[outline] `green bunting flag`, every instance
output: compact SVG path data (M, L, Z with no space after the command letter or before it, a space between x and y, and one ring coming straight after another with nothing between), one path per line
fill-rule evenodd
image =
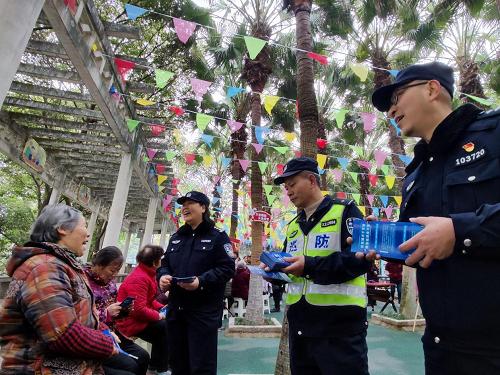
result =
M350 64L350 66L353 72L360 78L361 82L365 82L367 78L369 70L367 66L363 64Z
M269 206L273 206L272 205L277 198L277 196L273 195L268 195L267 198L269 205Z
M389 165L383 165L382 164L381 169L385 176L386 175L389 173Z
M131 119L127 119L127 125L129 132L133 132L136 129L140 122L136 120Z
M360 200L361 194L357 193L353 193L351 194L353 198L357 205L361 204L360 203Z
M349 173L351 176L353 180L357 182L358 180L358 173L354 172L349 172Z
M244 39L251 59L254 60L262 49L263 49L267 42L264 40L248 36L244 36Z
M493 100L491 99L486 99L471 95L463 93L462 94L472 99L481 104L486 106L491 107L495 106L495 104Z
M337 125L338 129L342 128L343 124L345 120L346 115L349 111L345 109L339 109L334 115Z
M360 157L363 157L364 151L363 153L363 148L361 146L357 146L351 145L352 146L348 146Z
M273 148L281 154L283 155L284 154L289 150L289 147L288 146L284 146L280 147L273 146Z
M273 188L273 185L269 185L265 184L263 185L266 195L269 195L271 192Z
M262 174L264 174L268 166L268 163L266 162L258 162L258 165L260 170Z
M173 72L157 69L155 71L156 87L160 88L160 89L164 88L170 79L174 76Z
M209 115L201 113L197 113L196 116L196 122L199 129L203 132L206 128L208 124L212 121L213 118L214 117Z
M165 152L165 157L167 161L169 161L173 160L176 154L175 151L169 150Z

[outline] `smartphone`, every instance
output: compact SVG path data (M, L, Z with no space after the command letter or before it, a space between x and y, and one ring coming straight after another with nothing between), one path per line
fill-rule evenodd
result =
M126 298L126 299L120 303L120 306L123 308L121 309L126 309L130 308L130 307L135 299L135 297L129 297L131 296L127 297Z

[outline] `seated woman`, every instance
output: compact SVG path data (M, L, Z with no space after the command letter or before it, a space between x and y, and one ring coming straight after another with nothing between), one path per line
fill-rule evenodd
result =
M76 258L83 255L88 237L85 220L78 210L63 204L46 206L33 225L30 236L30 241L22 247L15 247L7 265L7 272L12 278L0 314L0 341L2 362L0 374L55 374L82 375L102 373L101 362L118 352L113 343L112 338L101 332L98 319L94 313L93 297L87 283L83 267Z
M151 357L149 365L150 370L156 370L158 374L168 371L168 355L167 332L165 314L158 311L164 306L155 299L158 293L158 287L155 276L164 252L162 247L152 245L145 245L138 253L136 258L138 265L125 279L121 285L118 292L118 300L121 301L128 297L135 297L133 310L125 317L116 321L116 325L120 333L128 338L134 337L138 337L152 344Z
M137 357L137 360L121 353L104 361L104 371L106 375L145 375L148 369L149 355L144 349L122 335L115 327L115 323L121 316L125 316L129 311L123 309L117 301L117 289L114 278L118 273L122 266L124 260L120 249L114 246L109 246L103 248L96 253L92 260L92 265L85 265L85 271L95 298L95 303L99 313L99 319L104 322L116 333L120 340L120 347L126 352Z

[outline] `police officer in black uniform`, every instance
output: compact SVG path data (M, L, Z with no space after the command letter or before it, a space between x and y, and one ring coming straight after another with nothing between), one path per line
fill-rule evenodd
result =
M500 306L499 290L500 260L500 110L486 112L469 103L453 110L451 99L453 95L453 69L443 64L435 62L430 64L414 65L399 72L394 83L376 90L372 97L373 104L396 121L403 135L422 138L414 148L414 160L406 167L400 220L424 224L424 229L401 246L401 250L417 249L405 262L409 265L416 265L421 308L426 319L426 328L423 338L426 375L500 374L500 325L498 321Z
M230 256L232 248L229 238L225 232L216 228L210 217L208 196L200 192L192 191L177 200L182 206L182 214L186 223L171 237L160 267L156 273L162 291L170 290L168 319L170 357L173 375L215 375L217 371L217 334L223 307L224 284L234 275L234 259Z

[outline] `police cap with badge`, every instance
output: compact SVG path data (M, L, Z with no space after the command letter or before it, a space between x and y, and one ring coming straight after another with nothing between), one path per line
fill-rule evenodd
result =
M308 171L319 175L318 168L318 163L314 160L308 157L298 157L300 158L295 158L288 161L283 170L283 174L280 176L274 179L274 184L279 185L285 182L286 178L297 174L303 171Z
M412 65L400 71L397 75L394 83L381 87L374 92L372 96L372 103L379 111L386 112L389 110L392 104L391 101L394 91L412 81L419 80L437 80L447 90L451 97L453 97L453 86L454 84L453 69L445 64L438 62L432 62L432 63Z
M183 204L185 202L189 200L192 201L202 204L208 207L210 205L210 201L208 197L204 194L200 192L196 191L190 191L183 196L177 199L177 203L179 204Z

